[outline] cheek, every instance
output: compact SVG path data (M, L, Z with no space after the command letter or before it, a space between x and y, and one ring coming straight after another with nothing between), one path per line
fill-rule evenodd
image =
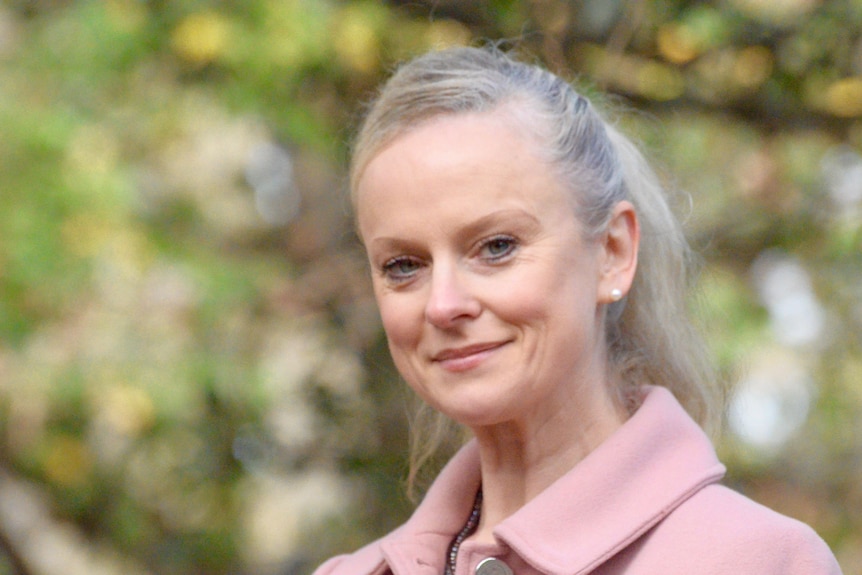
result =
M385 332L393 352L411 346L418 338L421 331L421 319L417 321L416 314L407 298L395 295L390 294L377 297L378 307Z
M543 269L541 273L534 273L502 286L497 286L490 297L494 302L491 306L498 317L507 323L532 327L542 332L559 330L576 331L589 328L595 308L595 291L588 282L580 281L571 272Z
M498 314L513 322L517 322L543 319L556 314L554 310L571 301L573 286L567 283L562 275L553 273L543 268L508 277L505 283L495 282L488 286L486 291L489 304Z
M489 306L500 319L510 324L532 324L547 317L549 305L543 297L537 293L541 290L532 289L523 283L517 283L509 289L498 289L489 300Z
M378 298L378 306L387 340L390 355L398 371L410 387L425 398L415 372L415 359L418 355L418 347L422 331L422 325L421 316L418 320L408 301L402 301L402 297L394 296Z

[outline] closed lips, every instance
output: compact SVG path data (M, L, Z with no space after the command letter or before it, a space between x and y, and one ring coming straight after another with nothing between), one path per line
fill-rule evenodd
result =
M494 342L490 343L477 344L458 348L452 348L443 350L432 357L432 360L438 362L463 358L500 347L507 342Z

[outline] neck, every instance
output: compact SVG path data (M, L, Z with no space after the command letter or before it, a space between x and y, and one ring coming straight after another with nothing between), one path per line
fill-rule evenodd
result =
M522 422L512 422L473 430L479 447L482 480L483 500L480 525L470 539L487 542L493 541L492 531L496 525L514 513L574 467L625 422L626 417L605 393L597 393L591 398L579 398L577 406L561 404L550 417L538 418L534 417Z

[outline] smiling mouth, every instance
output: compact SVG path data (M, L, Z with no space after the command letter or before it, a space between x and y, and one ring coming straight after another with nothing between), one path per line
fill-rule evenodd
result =
M457 348L448 348L441 351L436 354L431 358L433 362L439 364L446 369L450 371L465 371L474 367L480 363L493 352L502 347L508 343L507 341L476 344Z

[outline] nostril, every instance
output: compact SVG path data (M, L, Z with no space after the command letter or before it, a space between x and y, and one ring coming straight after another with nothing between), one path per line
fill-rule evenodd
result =
M454 323L475 317L480 313L481 307L469 281L470 277L465 277L464 272L456 264L450 265L441 265L439 261L432 274L425 311L427 321L433 325L445 328L452 327Z
M445 327L449 327L456 322L465 319L473 318L477 316L480 310L480 306L475 298L463 293L448 294L448 297L437 297L430 299L426 308L426 317L428 321L434 325Z

